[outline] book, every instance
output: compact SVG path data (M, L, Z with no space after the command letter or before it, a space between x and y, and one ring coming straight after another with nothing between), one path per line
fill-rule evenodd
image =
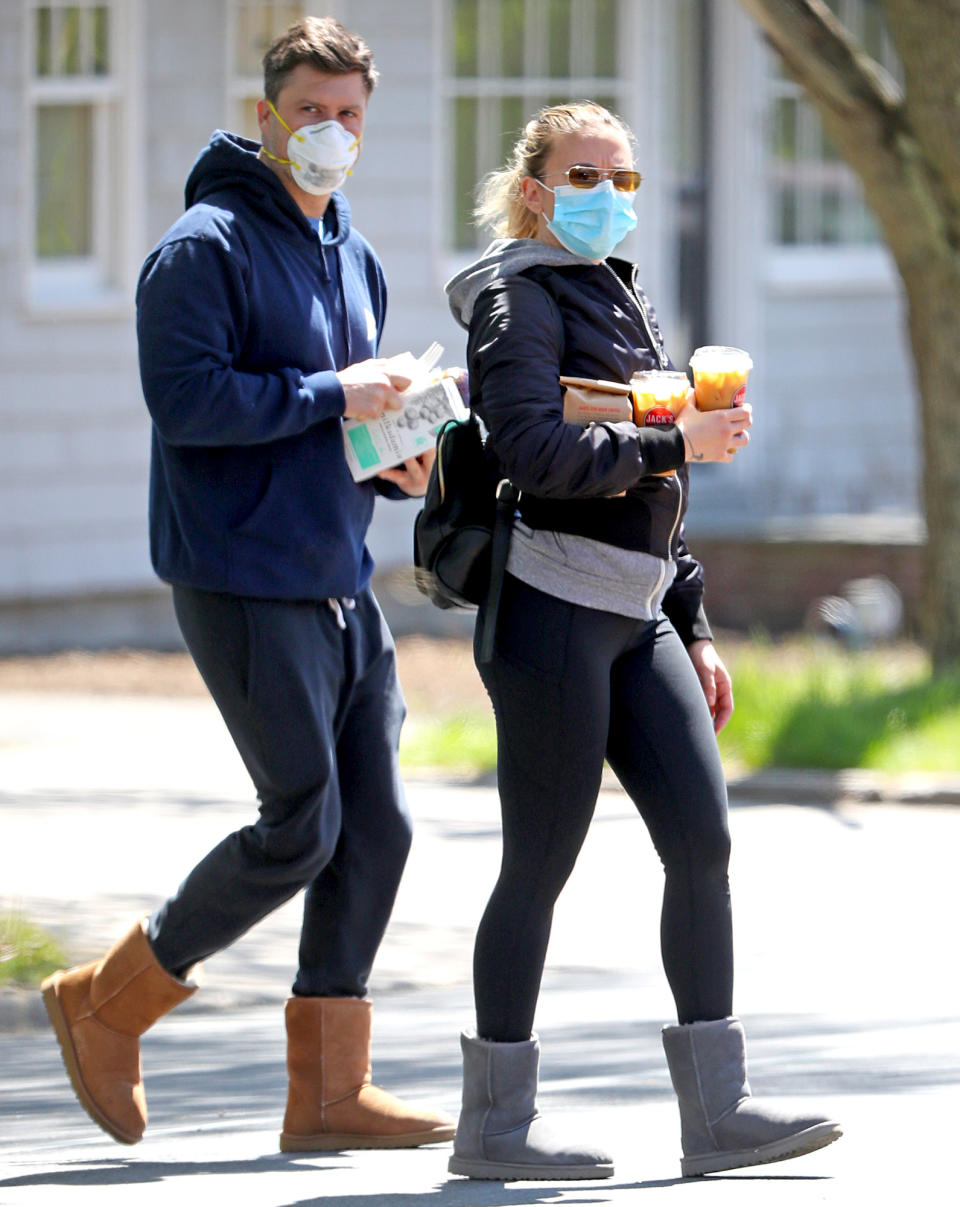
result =
M451 419L464 421L469 415L454 377L431 371L443 348L433 344L423 357L413 358L408 352L389 359L388 369L412 378L411 383L400 395L404 405L401 410L386 410L375 420L345 419L342 424L346 459L353 479L359 483L435 447L438 430Z

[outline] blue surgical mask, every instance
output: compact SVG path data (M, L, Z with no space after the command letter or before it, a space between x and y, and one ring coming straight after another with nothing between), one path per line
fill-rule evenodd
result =
M616 190L608 178L590 190L566 185L551 189L544 185L555 197L553 218L546 221L547 227L563 246L575 253L593 260L604 260L614 249L637 225L637 218L633 208L634 194Z

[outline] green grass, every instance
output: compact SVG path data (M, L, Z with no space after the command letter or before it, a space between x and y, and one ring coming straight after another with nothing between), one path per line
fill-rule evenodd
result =
M448 717L411 717L406 723L401 744L401 762L405 770L439 769L464 774L483 774L496 768L496 741L494 724L491 713L460 712Z
M67 965L66 956L57 942L39 927L31 923L18 912L4 911L0 913L0 985L35 986L49 973Z
M801 638L775 642L758 637L751 640L722 638L717 645L733 676L736 707L733 718L720 737L721 753L729 771L746 771L769 767L832 769L861 768L887 772L960 771L960 671L937 679L932 677L927 660L919 649L909 645L850 652L829 641ZM495 769L496 747L492 718L488 712L463 712L446 718L422 710L409 719L401 747L401 761L407 772L427 768L480 775Z
M797 640L779 647L759 640L738 651L728 662L733 676L736 708L733 718L719 739L724 760L752 769L770 766L831 769L860 768L889 772L924 771L960 771L960 672L933 679L927 662L918 651L903 648L848 652L831 644Z

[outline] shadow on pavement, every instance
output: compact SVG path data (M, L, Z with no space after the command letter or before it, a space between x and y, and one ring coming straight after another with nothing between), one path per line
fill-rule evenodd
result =
M437 1207L478 1205L497 1207L555 1202L562 1191L564 1205L608 1202L612 1191L639 1191L698 1184L702 1181L681 1178L628 1182L571 1182L560 1179L535 1186L452 1178L429 1191L357 1194L323 1194L289 1201L284 1207L309 1207L321 1203L329 1207L368 1207L374 1200L378 1207L408 1207L413 1203ZM140 1161L121 1159L83 1162L83 1168L64 1168L0 1180L0 1188L55 1187L136 1186L201 1175L318 1174L336 1169L343 1172L341 1161L332 1156L320 1162L279 1154L245 1161ZM701 1182L741 1180L802 1183L830 1182L830 1177L746 1171L738 1175L714 1175Z

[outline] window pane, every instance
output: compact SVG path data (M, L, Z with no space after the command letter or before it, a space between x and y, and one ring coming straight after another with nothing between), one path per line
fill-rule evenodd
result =
M477 156L476 152L477 124L479 106L477 100L468 97L456 99L454 103L454 167L453 180L455 193L453 210L454 224L454 245L458 248L469 248L476 244L477 238L472 219L475 191L477 183Z
M525 97L517 96L506 96L501 99L501 120L500 124L501 134L500 165L505 165L511 153L522 132L522 128L533 112L533 108Z
M110 73L109 36L109 10L107 6L103 5L95 8L92 14L92 49L93 57L92 68L93 74L104 75Z
M53 51L54 73L60 75L75 75L81 73L80 58L80 11L76 6L54 11L54 47Z
M478 0L454 0L452 25L453 33L453 44L454 74L459 77L476 77L478 70Z
M524 0L501 0L501 74L505 77L521 77L525 74L524 67L525 40L524 7Z
M596 39L595 44L595 75L615 77L617 73L617 48L618 44L617 23L617 9L616 0L595 0L596 13L595 18Z
M36 10L36 43L35 68L37 76L41 77L49 75L52 69L51 60L51 11L49 6L42 6Z
M590 76L603 81L596 99L616 112L622 107L618 78L617 19L621 0L445 0L449 17L448 76L458 82L449 102L450 157L451 235L456 248L473 248L487 236L472 224L471 214L476 188L482 176L505 163L527 120L542 106L577 100L570 82L576 76ZM519 79L527 80L526 88L516 86Z
M88 256L92 253L92 193L93 111L90 105L52 105L38 107L36 113L36 253L39 258L50 257Z
M109 38L110 26L110 11L107 5L86 6L78 5L63 7L44 5L36 9L35 44L35 70L38 77L60 76L105 75L111 71Z
M571 0L549 0L548 11L548 75L558 79L569 78L571 74Z
M772 152L775 158L792 162L797 156L796 110L798 101L793 97L780 97L775 102L773 118L773 143Z
M798 242L797 197L795 189L789 188L779 190L775 215L775 241L789 246Z

